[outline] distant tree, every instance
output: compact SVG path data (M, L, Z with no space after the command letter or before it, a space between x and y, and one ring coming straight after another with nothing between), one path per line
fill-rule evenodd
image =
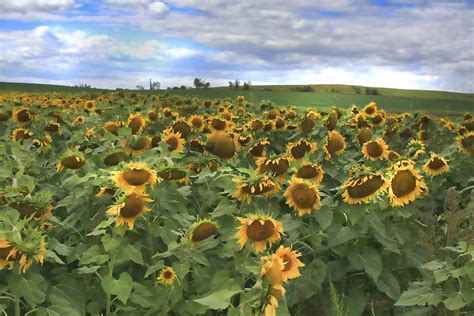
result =
M139 90L144 90L144 89L143 85L136 85L136 89Z
M234 87L234 83L231 81L229 81L228 84L229 88L233 88Z
M251 82L250 81L246 82L248 81L244 81L243 85L243 89L246 90L250 90L251 86Z
M237 78L234 82L234 87L237 91L240 87L240 82Z
M184 90L186 89L186 86L182 85L178 88Z
M199 78L195 78L193 82L194 86L196 89L203 88L207 88L211 85L210 84L209 82L205 82L203 79Z
M92 88L91 85L87 84L78 84L80 85L76 85L76 87L89 89Z
M210 82L206 82L204 86L205 89L206 87L206 89L210 87Z
M157 90L159 90L161 85L162 84L158 81L154 82L152 82L152 80L150 77L149 85L150 91Z
M379 93L377 88L375 88L365 87L365 91L366 95L378 95Z

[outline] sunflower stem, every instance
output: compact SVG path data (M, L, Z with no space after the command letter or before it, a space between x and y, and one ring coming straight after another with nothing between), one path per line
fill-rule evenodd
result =
M108 266L108 276L113 277L113 273L115 261L116 260L117 250L115 250L111 256ZM111 294L109 293L107 293L106 309L106 313L105 316L109 316L110 314L112 300L111 299ZM115 236L113 229L112 232L112 238L116 237Z
M15 296L14 303L14 315L16 316L20 316L21 314L20 304L20 300L19 296Z

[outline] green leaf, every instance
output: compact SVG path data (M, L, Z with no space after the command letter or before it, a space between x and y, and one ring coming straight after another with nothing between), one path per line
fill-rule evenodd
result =
M237 206L236 208L235 203L232 203L229 199L223 198L216 207L212 213L212 218L215 218L227 215L231 215L237 211Z
M84 291L76 286L72 286L64 284L59 284L61 285L54 286L52 292L49 296L49 300L51 301L51 305L48 312L51 311L56 313L59 315L63 315L78 316L85 315L85 302Z
M141 251L139 250L141 246L137 245L135 246L128 244L126 246L122 246L119 250L118 255L119 260L116 261L119 262L124 262L130 260L140 265L143 265L144 263Z
M460 309L466 305L467 303L464 299L464 297L462 293L458 292L456 293L443 301L443 302L447 309L449 309L451 311L455 311Z
M112 294L117 296L120 301L125 304L129 297L132 290L133 284L133 280L131 276L126 272L122 272L118 280L115 279L111 276L106 276L102 279L101 283L102 287L106 293Z
M359 269L362 267L373 279L376 283L381 273L382 269L382 261L380 256L376 250L367 246L362 253L358 253L354 251L349 253L348 258L354 268Z
M164 266L164 261L161 260L159 261L153 265L149 267L145 273L144 278L146 278L150 275L157 271L162 269Z
M358 233L353 228L349 227L344 227L332 238L331 238L328 244L328 247L334 247L342 244L350 240L354 239L358 237Z
M32 273L28 278L14 274L12 274L9 280L9 286L14 294L20 297L23 297L30 306L33 307L40 303L45 299L47 287L47 282L40 274L36 273Z
M400 287L398 281L394 275L392 274L388 268L384 268L379 278L376 283L377 288L384 293L389 297L394 300L398 299L400 295Z
M96 245L94 245L83 253L79 263L82 265L87 265L91 263L103 264L104 263L109 259L109 255L107 254L102 254L100 246Z
M101 267L99 266L84 266L74 270L77 274L89 274L94 273Z
M202 298L196 299L194 301L211 309L224 309L229 306L231 297L240 291L240 286L235 285L229 289L222 289Z
M412 288L404 291L394 305L397 306L412 306L416 305L423 306L426 304L435 306L441 302L440 296L430 288L426 287L420 287L416 288Z
M319 211L314 213L316 215L314 215L318 223L321 227L322 231L329 227L333 220L333 211L328 207L322 207Z

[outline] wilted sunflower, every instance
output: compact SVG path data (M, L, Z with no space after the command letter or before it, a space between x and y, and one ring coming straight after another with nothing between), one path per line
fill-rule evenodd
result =
M156 279L159 281L168 286L173 286L174 281L176 278L176 274L172 267L166 267L162 269L158 278Z
M147 198L147 195L139 192L133 192L129 194L120 196L115 204L108 209L106 214L109 216L117 216L116 226L125 225L132 229L133 229L136 218L142 214L150 210L147 206L146 208L145 202L153 202L152 199Z
M163 140L168 146L169 153L170 152L174 152L179 153L183 152L185 140L182 138L180 133L178 132L173 132L172 130L168 130L165 132L165 136Z
M58 123L53 121L50 121L45 127L45 131L52 133L57 133L61 135L62 133L60 127L62 126Z
M354 204L363 203L375 200L378 195L385 192L387 190L388 184L383 175L378 173L360 176L354 176L345 181L342 187L344 191L342 195L346 203L350 204Z
M85 161L83 154L77 151L73 151L75 152L68 152L64 154L62 159L57 163L56 168L57 172L61 172L64 168L73 170L77 170L81 168L84 165Z
M299 141L295 142L288 143L286 147L287 148L287 152L290 154L293 159L297 160L301 159L308 153L312 153L316 151L317 145L316 143L309 140L301 139Z
M388 147L385 142L382 138L377 138L375 139L364 143L362 150L364 157L370 160L374 161L384 159L386 156L388 151Z
M436 176L444 173L449 171L448 160L434 153L431 153L431 157L430 158L423 167L423 169L428 175L432 176Z
M158 171L158 176L162 179L166 181L175 181L181 183L186 184L189 182L189 178L185 170L182 170L178 168L168 168L159 172Z
M131 130L132 134L137 134L141 132L145 129L146 125L146 121L140 113L136 112L135 114L130 114L128 120L127 125Z
M198 131L200 132L203 130L205 126L203 117L200 115L193 115L189 118L188 122L191 126L194 131Z
M40 231L28 229L27 236L24 237L28 240L22 240L22 245L17 245L12 241L4 238L0 238L0 271L8 266L8 269L12 269L16 262L23 273L33 264L33 260L42 265L43 263L46 252L44 239Z
M26 108L22 108L22 109L13 111L12 116L13 120L21 124L22 123L27 123L33 120L34 119L34 115L33 114L30 110Z
M469 132L469 133L462 136L458 136L458 142L460 151L464 153L469 154L474 152L474 132Z
M391 166L391 173L390 184L388 192L390 203L393 207L402 206L415 200L419 196L428 192L428 188L423 178L413 167L413 162L407 161L401 161Z
M346 143L343 136L338 132L334 130L328 133L328 137L326 142L323 146L323 150L325 151L326 155L326 159L330 159L332 155L339 155L343 153L346 147Z
M31 138L34 134L34 133L30 131L23 128L16 128L12 133L12 140L15 142L21 142L22 140Z
M258 253L266 249L266 244L268 241L270 248L274 242L280 240L283 229L281 222L272 218L271 216L261 215L250 215L245 218L241 217L237 217L237 219L241 224L239 231L236 234L241 249L250 241L255 252Z
M297 251L293 250L289 247L280 246L276 251L276 255L282 259L284 266L282 270L282 278L285 283L288 280L297 278L301 275L298 268L305 266L298 258L302 255Z
M207 219L203 219L195 223L190 227L188 236L189 238L193 243L193 247L194 247L200 242L216 234L217 232L218 227L219 227L217 223L211 220Z
M324 175L324 171L320 165L316 164L312 164L307 162L303 162L299 168L297 170L295 174L296 177L318 185L323 179Z
M289 159L285 157L277 157L273 158L261 157L257 160L257 172L262 174L265 173L278 178L284 176L289 167L290 163Z
M278 182L270 179L268 176L262 176L255 179L250 179L245 181L240 178L236 178L232 180L237 184L237 189L234 195L235 198L241 201L249 203L251 202L252 196L257 196L266 197L271 195L280 190L280 186Z
M205 147L206 151L217 157L224 159L228 159L233 158L236 152L236 144L233 137L228 134L229 133L223 132L215 132L208 136L207 142Z
M284 194L286 198L287 202L286 203L297 212L299 216L303 216L310 213L318 208L319 208L321 199L319 193L317 185L310 183L298 178L293 178L289 183L289 185Z
M148 168L145 163L129 162L122 171L118 171L113 174L112 178L115 183L119 188L123 189L126 194L136 191L142 193L146 191L146 185L150 185L152 187L156 184L157 178L155 171Z
M144 136L133 135L131 138L124 140L125 149L135 157L139 156L143 152L151 147L151 142L149 138L150 137Z

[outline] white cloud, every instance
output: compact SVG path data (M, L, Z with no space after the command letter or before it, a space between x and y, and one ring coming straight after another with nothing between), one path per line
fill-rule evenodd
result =
M169 9L163 2L154 2L150 3L148 8L151 13L156 16L160 16L164 15L168 13Z

